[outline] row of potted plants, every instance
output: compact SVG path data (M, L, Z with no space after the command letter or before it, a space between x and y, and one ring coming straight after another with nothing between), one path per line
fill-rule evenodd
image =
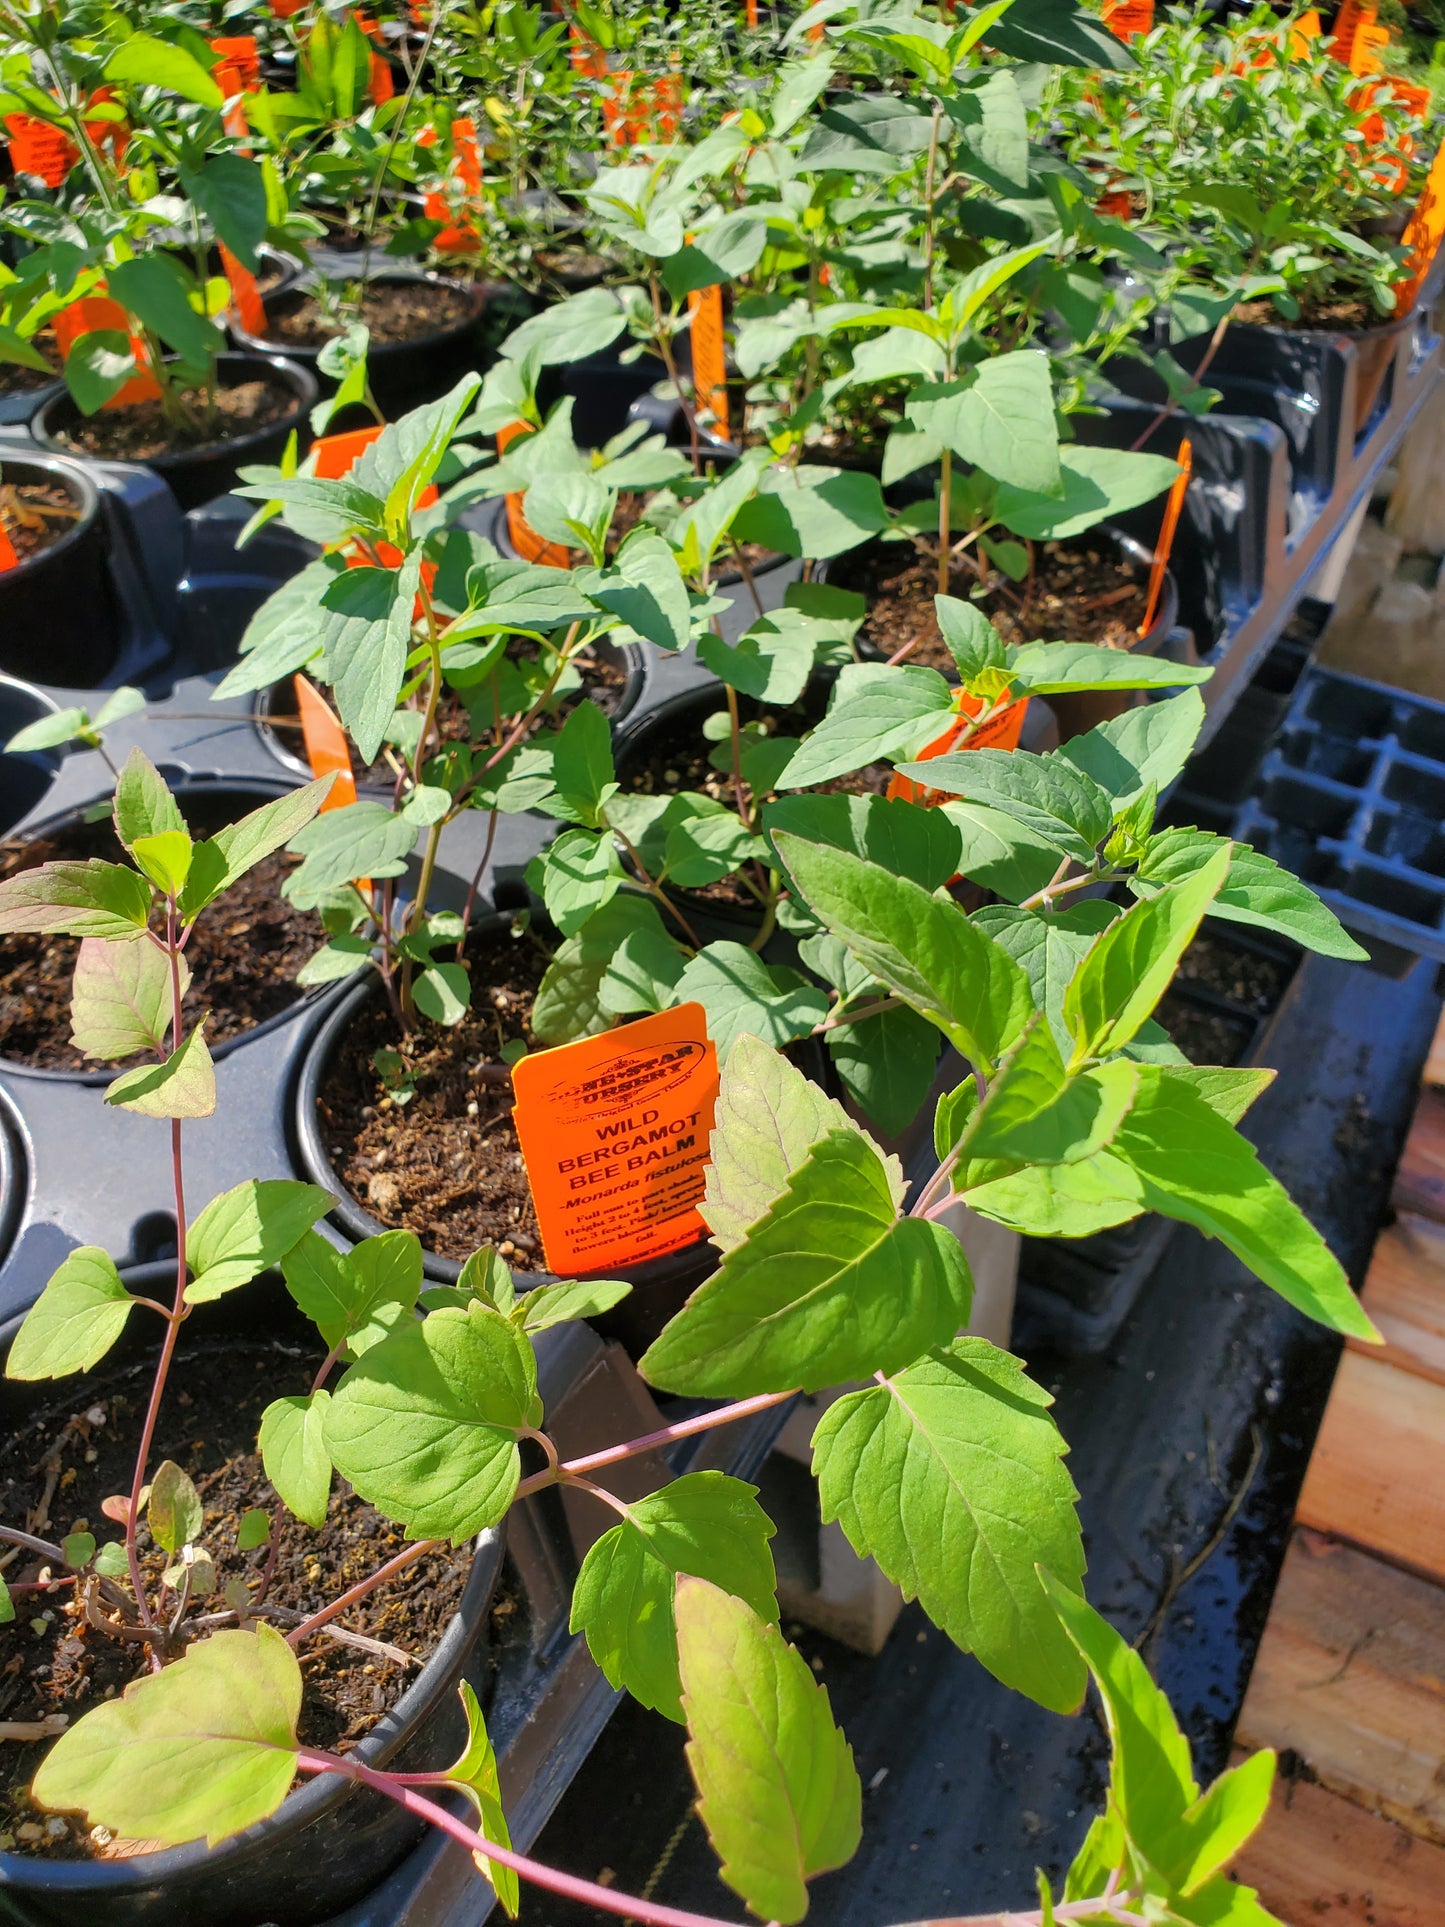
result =
M366 332L337 326L311 455L296 437L240 477L255 529L279 519L311 558L251 619L216 698L262 703L267 727L318 772L243 815L122 750L132 698L49 714L9 747L107 758L101 808L14 848L0 892L6 1058L73 1075L84 1063L118 1070L96 1101L170 1131L174 1258L164 1283L94 1246L67 1256L10 1340L12 1379L79 1381L26 1406L2 1597L37 1656L16 1702L6 1899L30 1919L172 1904L195 1865L217 1874L211 1918L319 1920L377 1877L422 1820L464 1840L513 1912L518 1873L605 1911L663 1923L698 1918L574 1881L510 1852L477 1657L512 1506L558 1485L615 1519L583 1560L571 1615L608 1679L687 1725L704 1817L730 1883L759 1918L801 1918L808 1878L846 1861L858 1840L859 1785L823 1693L777 1632L768 1521L744 1481L660 1464L687 1440L849 1381L813 1440L822 1511L1000 1679L1062 1713L1097 1679L1117 1746L1112 1800L1058 1894L1043 1880L1037 1920L1265 1919L1223 1870L1269 1798L1268 1755L1201 1796L1181 1737L1139 1663L1083 1602L1084 1549L1047 1396L1007 1352L967 1335L975 1281L949 1219L959 1205L1029 1236L1073 1236L1159 1211L1219 1238L1265 1283L1333 1330L1374 1336L1339 1266L1236 1128L1269 1073L1190 1064L1152 1016L1206 914L1342 958L1362 955L1311 891L1250 849L1155 817L1201 730L1207 669L1171 656L1168 572L1108 521L1183 488L1178 462L1074 441L1069 420L1154 306L1115 272L1152 251L1140 223L1095 210L1094 162L1059 152L1133 57L1088 13L1022 0L963 19L816 9L763 37L746 109L699 83L664 139L601 155L577 205L626 280L570 293L494 339L495 356L389 424L335 434L342 406L388 415ZM196 1212L185 1147L218 1105L213 1050L294 1006L302 991L329 1002L301 1084L295 1177L239 1180ZM538 1393L538 1363L576 1319L622 1337L663 1403L661 1428L564 1457ZM161 90L190 142L226 127L194 29L159 13L82 80ZM15 218L108 301L171 273L101 206ZM436 9L396 100L344 118L352 149L388 164L464 16ZM624 340L659 369L657 410L577 436L596 358ZM438 1724L399 1762L388 1708L456 1609L416 1688L433 1708L462 1672L466 1748L452 1766ZM207 366L102 328L80 355L117 387L161 366L184 406ZM1225 277L1220 318L1253 294L1298 305L1318 246L1329 207L1287 238L1275 288ZM91 23L22 16L32 64L66 94ZM491 854L508 817L531 825L526 904L499 900ZM663 662L696 664L693 689L640 713L638 686ZM251 99L240 161L270 181L266 107ZM1276 32L1271 70L1335 96L1313 54L1293 67ZM618 1495L610 1471L651 1454L656 1490ZM348 1873L347 1888L289 1885L323 1851ZM732 298L732 375L708 336L725 285ZM1159 250L1176 311L1205 277ZM568 42L540 38L533 81Z

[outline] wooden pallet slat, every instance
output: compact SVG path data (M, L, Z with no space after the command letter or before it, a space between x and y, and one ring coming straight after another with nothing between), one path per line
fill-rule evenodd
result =
M1317 1922L1323 1927L1439 1927L1445 1912L1445 1849L1419 1839L1389 1821L1309 1782L1279 1782L1268 1817L1233 1868L1234 1877L1257 1890L1262 1904L1281 1921L1300 1927Z
M1362 1293L1362 1302L1387 1342L1382 1350L1351 1339L1352 1348L1445 1384L1445 1226L1413 1214L1401 1214L1396 1224L1380 1234Z

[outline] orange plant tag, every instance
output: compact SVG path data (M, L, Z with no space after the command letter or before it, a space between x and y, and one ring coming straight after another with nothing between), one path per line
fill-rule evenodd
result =
M717 1059L702 1006L694 1001L597 1036L525 1057L514 1067L515 1119L530 1181L547 1262L558 1275L595 1274L679 1249L707 1232L697 1207L702 1198L718 1087Z
M505 506L510 539L519 556L533 563L562 568L571 568L571 554L568 548L546 540L530 527L523 513L523 492L513 491L505 496ZM506 425L496 433L496 441L499 455L519 437L532 432L528 424L518 421Z
M222 243L219 250L236 312L243 328L252 336L264 336L268 325L264 304L254 277L231 251Z
M444 253L474 253L481 249L481 234L470 219L452 222L449 202L444 192L435 189L424 196L425 217L445 223L432 244ZM474 121L469 118L457 118L452 121L452 170L466 197L480 199L483 192L483 177ZM417 146L432 147L438 142L436 126L429 124L418 137Z
M611 74L612 92L602 98L602 116L612 145L620 147L657 141L671 141L677 134L682 108L681 82L676 74L665 74L650 78L636 74L631 70L621 70Z
M270 11L275 18L289 18L303 11L309 0L269 0Z
M1154 24L1153 0L1105 0L1102 17L1106 26L1121 40L1127 41L1136 36L1150 32Z
M212 51L218 55L221 63L235 70L245 91L257 91L260 86L260 57L255 34L216 37L209 42Z
M49 187L56 188L62 185L78 157L78 151L63 131L40 119L23 113L11 113L4 118L12 164L16 172L39 177Z
M962 747L967 749L986 748L1009 750L1018 747L1029 699L1022 696L976 731ZM961 690L957 697L958 719L911 761L931 760L957 748L971 721L992 705L990 701ZM950 799L948 792L932 789L894 771L886 792L887 800L904 800L932 808Z
M745 24L751 30L756 30L759 25L759 7L758 0L745 0Z
M1410 274L1396 286L1398 312L1407 312L1413 304L1422 282L1445 235L1445 141L1442 141L1402 237L1402 245L1410 251Z
M307 758L313 777L319 778L335 772L336 778L321 808L322 812L344 807L358 800L347 740L339 721L318 690L303 673L297 672L293 679Z
M19 567L19 558L8 532L0 524L0 573Z
M129 127L125 120L87 119L85 125L88 135L97 148L109 148L113 159L119 162L122 158L129 139ZM112 104L115 99L115 90L109 86L101 86L89 95L86 104L88 108Z
M1160 537L1155 549L1145 613L1138 632L1141 637L1147 635L1154 621L1172 547L1192 472L1192 444L1188 438L1181 441L1177 458L1181 470L1170 488L1162 521Z
M574 71L591 78L603 78L607 72L605 51L580 28L574 24L568 28L571 45L569 59Z
M345 433L324 436L317 439L312 446L313 474L319 480L337 480L343 478L382 432L379 424Z
M370 78L368 88L369 97L374 105L380 105L393 98L395 93L394 77L389 62L380 54L372 53L370 60Z
M691 316L690 334L694 387L698 402L712 413L717 434L726 441L730 436L729 402L726 386L725 340L721 286L714 286L688 294L688 304Z
M128 337L138 370L115 394L102 404L102 409L113 409L158 399L161 393L159 382L150 370L144 343L132 330L130 317L119 303L103 294L76 299L54 315L52 327L63 360L68 357L76 341L86 334L97 332L120 332Z

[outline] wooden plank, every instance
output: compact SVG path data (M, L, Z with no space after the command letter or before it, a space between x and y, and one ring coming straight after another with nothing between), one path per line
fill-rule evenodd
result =
M1363 1304L1387 1341L1383 1350L1351 1339L1351 1348L1445 1383L1445 1227L1413 1214L1402 1214L1396 1223L1380 1235L1362 1293Z
M1445 1841L1445 1595L1440 1588L1348 1547L1297 1532L1288 1552L1239 1723L1238 1740L1251 1751L1266 1746L1294 1751L1324 1787L1441 1844Z
M1445 1579L1445 1386L1362 1351L1347 1350L1343 1354L1296 1513L1299 1523L1346 1540L1436 1579Z
M1235 1878L1256 1889L1263 1906L1291 1927L1319 1922L1321 1927L1439 1927L1445 1912L1445 1850L1313 1784L1279 1780L1266 1820L1231 1871Z
M1445 1091L1426 1084L1421 1091L1395 1181L1394 1200L1398 1210L1414 1212L1445 1223Z

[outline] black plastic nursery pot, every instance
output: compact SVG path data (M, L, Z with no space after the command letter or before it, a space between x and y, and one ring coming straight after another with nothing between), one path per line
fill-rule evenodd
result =
M446 394L463 375L486 365L487 313L512 292L494 283L474 283L415 272L387 271L369 276L367 287L437 286L448 289L463 307L459 318L403 341L372 340L368 353L368 373L373 394L383 414L390 419ZM283 355L313 372L323 346L293 342L281 332L256 337L233 320L230 332L241 346L254 354ZM263 297L271 329L296 313L309 297L310 281L303 280L280 292Z
M56 705L39 690L13 678L0 676L0 837L6 834L40 803L54 782L58 767L58 755L54 750L7 752L2 746L22 729L55 713Z
M308 413L319 392L314 374L294 359L282 358L263 343L250 353L223 353L217 357L217 377L220 387L231 388L262 379L287 388L294 401L281 417L242 436L189 448L170 450L147 457L145 464L165 479L183 510L198 508L235 488L243 466L278 462L293 430L302 444L309 439ZM77 459L91 459L77 450L67 436L85 418L67 390L49 400L34 416L32 432L41 445Z
M329 1774L299 1784L273 1816L210 1849L202 1842L126 1858L67 1860L0 1853L0 1917L21 1927L198 1927L314 1926L361 1899L400 1861L421 1833L423 1825L386 1797ZM411 1772L440 1771L458 1757L466 1742L466 1724L456 1689L464 1678L485 1700L489 1612L502 1566L504 1535L493 1529L455 1557L471 1561L458 1609L408 1689L355 1746L350 1757L369 1766ZM207 1352L237 1360L274 1354L293 1365L298 1351L318 1342L276 1278L260 1280L210 1306L183 1328L176 1359ZM24 1425L40 1413L79 1413L143 1372L156 1350L156 1328L137 1315L118 1345L94 1371L64 1381L6 1385L6 1413L11 1425ZM174 1284L174 1262L160 1262L124 1274L131 1289L167 1300ZM19 1327L16 1319L0 1335L6 1350Z
M122 621L108 568L109 538L98 489L79 459L38 453L11 453L8 447L0 456L0 481L18 486L35 485L60 489L79 514L60 537L0 574L0 668L9 674L57 686L84 688L104 682L116 660L122 641Z
M293 1118L301 1174L332 1192L335 1202L329 1221L349 1239L357 1243L389 1228L357 1202L339 1178L324 1141L319 1122L319 1097L326 1075L350 1028L382 992L369 972L342 997L310 1039L300 1067ZM637 1358L691 1294L716 1269L720 1256L705 1234L676 1250L634 1264L604 1267L604 1274L631 1283L633 1292L613 1310L588 1320L603 1337L615 1339ZM462 1263L429 1250L423 1235L424 1273L435 1282L454 1285L461 1275ZM555 1274L540 1269L513 1272L516 1287L522 1291L552 1281Z
M1048 701L1057 721L1061 740L1065 742L1143 703L1147 699L1142 691L1125 690L1116 692L1098 691L1051 695ZM1156 615L1149 628L1131 644L1129 654L1140 656L1169 655L1171 648L1171 633L1177 628L1179 617L1178 590L1171 570L1165 568ZM1154 558L1150 548L1113 525L1105 524L1096 532L1107 539L1121 556L1126 557L1147 573Z

